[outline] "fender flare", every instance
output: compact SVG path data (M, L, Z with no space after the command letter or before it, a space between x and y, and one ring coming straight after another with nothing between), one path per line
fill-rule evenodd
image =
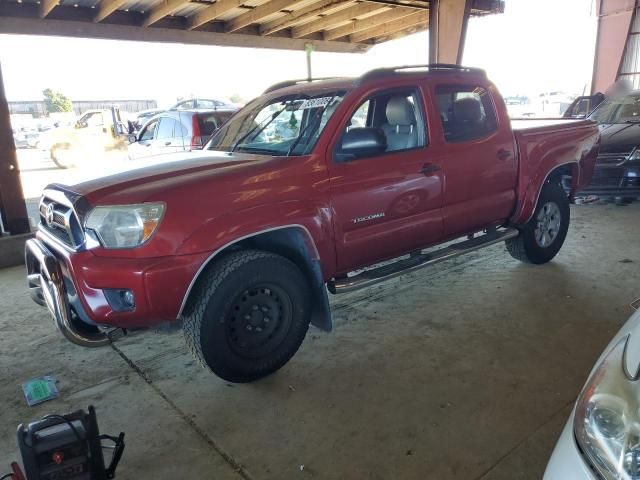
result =
M321 267L319 252L311 234L305 226L300 224L289 224L257 231L247 234L228 242L214 251L206 258L193 277L184 295L177 317L181 317L190 297L203 273L207 268L214 264L215 260L225 253L240 245L250 243L256 248L279 254L293 261L302 271L309 280L312 296L311 324L324 331L331 331L333 325L327 290L325 284Z

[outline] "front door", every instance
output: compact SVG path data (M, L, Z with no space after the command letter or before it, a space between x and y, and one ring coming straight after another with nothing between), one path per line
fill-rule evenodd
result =
M333 209L338 271L345 272L400 255L438 241L442 235L441 203L442 181L439 166L429 162L429 152L425 110L422 92L417 84L405 87L374 92L364 96L353 111L347 116L348 120L343 126L330 163L331 200ZM348 133L358 136L358 130L365 134L374 133L384 140L385 145L376 152L366 152L351 159L340 152Z

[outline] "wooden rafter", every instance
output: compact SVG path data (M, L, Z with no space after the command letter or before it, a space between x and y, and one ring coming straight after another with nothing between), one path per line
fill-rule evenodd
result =
M411 8L397 7L391 10L362 19L353 20L349 23L343 26L329 30L324 31L324 40L333 40L353 34L385 23L391 21L406 17L417 11Z
M41 18L45 18L55 7L59 2L59 0L41 0L39 11L39 17Z
M93 19L94 22L99 22L103 20L125 4L127 0L102 0L97 6L97 11Z
M158 4L153 6L143 21L141 26L147 27L157 22L167 16L172 14L190 2L190 0L164 0Z
M192 30L219 17L229 11L240 6L245 0L217 0L213 5L209 6L195 14L189 21L188 30Z
M422 31L429 29L428 28L428 24L419 24L386 36L378 37L373 39L375 44L381 43L400 38Z
M286 9L292 5L301 1L302 0L268 0L267 2L231 20L225 24L225 32L232 32L238 30L251 24L258 23L264 18Z
M389 10L391 7L381 4L363 2L335 13L328 15L309 23L293 28L291 34L293 38L300 38L325 29L337 26L361 16L369 15Z
M349 38L351 42L359 43L369 39L389 35L407 29L416 25L425 24L428 22L428 11L420 11L400 19L388 22L364 31L353 34Z
M285 17L276 19L266 23L260 27L260 35L269 35L303 22L343 5L346 6L351 5L343 0L321 0L291 13Z

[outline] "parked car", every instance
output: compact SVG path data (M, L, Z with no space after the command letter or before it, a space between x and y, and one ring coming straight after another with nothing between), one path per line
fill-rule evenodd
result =
M601 134L601 144L592 181L587 188L579 190L578 195L582 196L593 195L601 197L617 198L618 202L627 202L640 197L640 91L635 91L623 96L606 99L589 115L589 119L598 123ZM565 179L565 186L568 186L568 179Z
M565 118L586 118L605 98L604 94L600 93L588 96L580 96L574 99L574 100L565 111L562 116Z
M39 133L37 130L25 127L13 129L12 128L14 144L16 148L37 148L39 144Z
M128 129L121 115L118 106L107 109L88 110L77 120L73 126L54 128L40 134L40 147L49 150L51 159L60 168L66 168L87 165L97 157L102 157L106 152L119 151L125 152L128 144L127 139Z
M137 113L135 119L130 123L132 124L129 133L132 134L138 132L147 121L153 117L165 111L164 109L156 108L151 109L143 110Z
M333 329L327 291L337 294L361 288L503 240L511 256L536 265L548 262L560 251L569 227L569 199L559 184L561 175L572 173L576 189L588 184L598 149L597 125L585 120L522 121L510 123L502 97L481 69L436 65L423 68L376 69L359 78L280 84L246 106L216 132L204 151L175 155L175 160L68 187L57 184L47 186L40 203L41 220L35 239L28 240L25 257L33 300L49 307L61 332L71 341L88 347L110 343L113 329L136 329L181 320L187 344L198 359L223 379L235 382L254 381L279 369L293 356L303 341L310 323L327 332ZM263 133L281 117L289 125L286 135L267 136Z
M545 472L544 480L632 480L640 478L640 411L639 407L640 391L640 312L635 312L605 349L593 368L557 443Z
M220 99L200 98L181 100L171 107L170 110L184 110L203 109L238 110L237 106L225 100Z
M164 112L154 117L145 124L137 135L130 136L129 159L135 159L157 155L202 149L212 134L219 128L233 115L234 111L222 111L179 110Z

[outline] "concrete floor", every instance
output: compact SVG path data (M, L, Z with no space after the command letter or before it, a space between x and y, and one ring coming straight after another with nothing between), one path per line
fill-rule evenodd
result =
M332 298L337 327L331 335L311 329L298 355L276 375L251 385L230 385L197 366L184 346L181 334L143 334L125 339L111 348L88 350L68 344L55 330L46 311L28 299L22 267L0 271L0 405L0 474L18 454L14 437L17 424L53 412L62 413L94 404L103 432L127 432L127 446L118 479L426 479L540 479L553 445L591 366L613 334L631 313L629 303L640 296L640 203L625 207L590 205L572 207L573 220L567 243L555 261L541 268L517 263L498 245L367 290ZM36 407L26 407L20 388L22 381L45 374L58 376L61 398Z

